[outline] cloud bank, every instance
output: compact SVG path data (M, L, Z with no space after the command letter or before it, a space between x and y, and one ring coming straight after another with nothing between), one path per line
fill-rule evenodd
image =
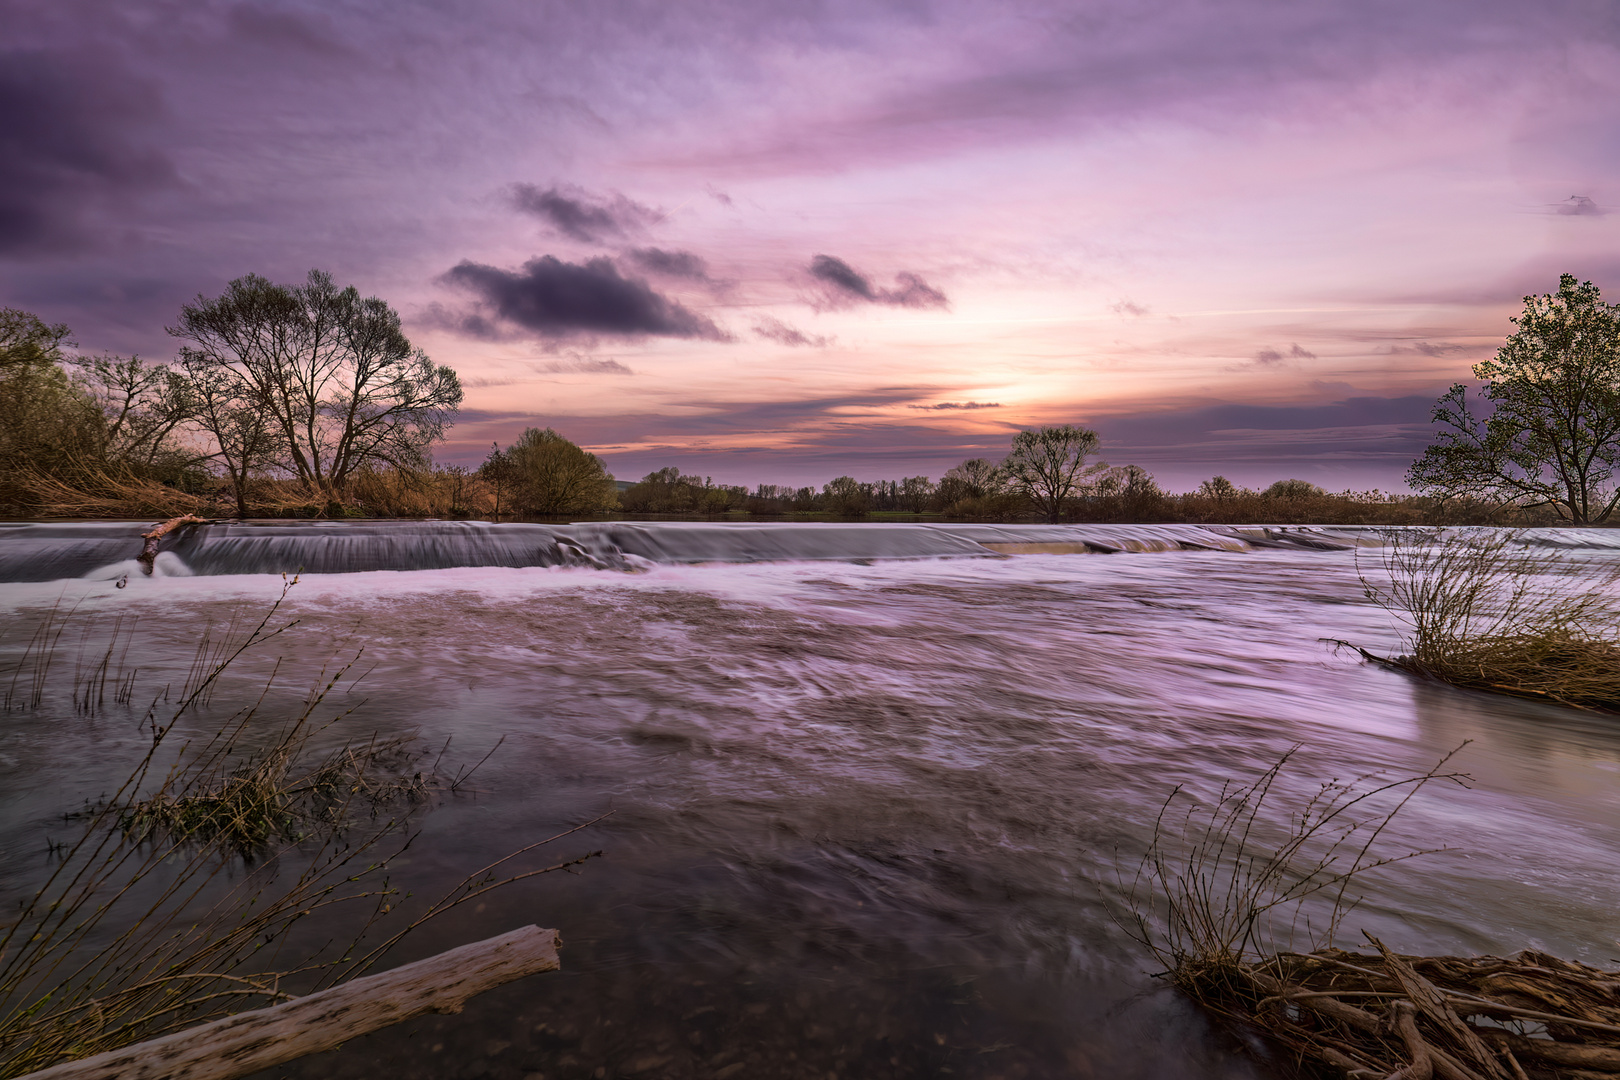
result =
M576 265L547 254L528 260L518 272L465 260L443 275L443 281L472 293L482 301L483 309L459 318L457 329L476 337L501 336L492 319L546 338L593 334L627 338L648 337L697 338L719 341L730 339L713 321L654 291L644 280L622 276L612 261L601 256Z
M113 64L70 64L59 56L30 51L0 51L0 253L23 252L52 244L76 245L88 239L85 215L96 206L135 192L174 182L173 168L163 155L139 144L134 132L161 112L154 93Z

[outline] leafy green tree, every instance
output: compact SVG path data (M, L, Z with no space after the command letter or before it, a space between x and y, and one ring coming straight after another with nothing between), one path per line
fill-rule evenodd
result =
M1060 521L1065 503L1076 495L1089 477L1106 468L1106 463L1087 464L1088 458L1099 448L1099 438L1093 430L1069 425L1060 425L1019 432L1014 438L1011 452L1001 465L1001 470L1015 488L1033 502L1039 513L1052 523Z
M829 513L849 517L863 517L869 512L872 499L871 485L863 484L852 477L842 476L829 482L823 486L824 507Z
M6 307L0 310L0 504L28 508L34 501L30 490L39 478L68 479L93 470L102 461L102 419L94 401L71 379L63 366L64 349L74 347L67 326L46 324L34 314Z
M1325 495L1324 489L1307 481L1299 479L1285 479L1274 482L1261 493L1265 498L1300 499Z
M59 363L64 359L63 349L75 347L66 324L47 324L31 313L9 307L0 309L0 378L27 368L37 368Z
M514 506L528 513L539 515L580 514L613 509L619 504L613 478L601 460L552 430L528 428L506 452L511 469L512 501Z
M1612 483L1620 463L1620 307L1604 304L1599 288L1565 273L1555 294L1525 297L1523 313L1512 321L1517 328L1492 359L1473 366L1484 399L1493 407L1489 417L1476 417L1463 384L1455 384L1437 403L1432 418L1441 428L1435 441L1413 465L1406 476L1413 490L1445 498L1472 497L1525 507L1550 506L1577 525L1607 521L1620 498Z
M913 513L921 513L927 509L935 492L935 486L927 476L903 477L898 486L897 501L899 509Z
M435 364L403 335L399 316L379 297L362 298L353 286L339 290L329 274L312 270L303 286L281 286L255 274L236 279L217 298L200 297L184 307L171 335L189 343L181 348L181 359L190 372L215 371L221 389L233 388L236 401L267 412L278 430L282 467L334 503L348 477L363 466L382 464L409 470L427 465L429 448L453 422L464 393L453 369Z

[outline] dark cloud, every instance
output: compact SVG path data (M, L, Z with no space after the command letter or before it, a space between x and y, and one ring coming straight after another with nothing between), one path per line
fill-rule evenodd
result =
M584 242L598 242L604 239L625 236L638 231L659 220L661 216L656 210L635 202L618 193L610 197L594 196L580 188L556 186L544 189L531 184L520 183L512 186L509 195L514 207L544 221L562 235Z
M1323 405L1273 406L1222 404L1197 409L1100 418L1093 425L1103 437L1105 454L1112 460L1190 466L1228 463L1351 462L1366 466L1385 466L1394 475L1403 470L1429 443L1435 397L1411 396L1394 398L1354 397Z
M810 271L812 276L849 295L870 301L877 301L877 294L868 280L841 259L819 253L811 260Z
M710 280L706 262L696 254L686 251L671 251L650 247L633 249L625 253L627 257L643 270L665 276L706 282Z
M1128 300L1123 300L1111 306L1111 310L1116 314L1139 318L1150 314L1150 309Z
M919 410L932 411L963 410L976 410L1002 407L1000 403L968 401L960 403L954 402L946 402L929 405L909 404L908 408Z
M833 336L810 335L780 320L770 316L762 316L753 324L753 331L758 337L789 346L804 346L822 348L831 345L835 340Z
M601 359L579 356L575 356L564 360L550 361L535 366L536 371L549 374L562 374L567 373L592 374L635 375L634 371L618 361L610 358Z
M712 321L655 292L644 280L622 276L609 258L593 258L581 264L568 263L549 255L531 259L517 272L464 260L445 274L442 280L476 294L488 309L451 318L457 329L474 337L503 337L495 319L545 337L597 334L620 337L659 337L729 339Z
M828 286L833 300L837 302L862 301L879 304L917 308L932 307L945 308L950 303L945 294L929 285L917 274L902 271L896 275L896 287L891 289L878 288L867 278L841 259L823 254L814 256L809 267L811 276Z
M0 51L0 253L17 252L49 245L76 245L90 239L94 210L116 204L135 192L172 182L173 170L162 154L140 144L137 133L162 112L155 93L107 60L69 62L58 56L41 52Z
M1601 216L1606 212L1588 196L1574 195L1563 203L1558 205L1556 211L1559 215L1574 216Z

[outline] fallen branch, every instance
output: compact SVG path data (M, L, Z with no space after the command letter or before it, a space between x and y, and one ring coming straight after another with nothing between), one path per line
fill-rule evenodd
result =
M160 543L163 537L176 529L189 524L210 524L210 520L189 514L167 520L141 535L144 542L142 549L136 559L141 563L145 575L151 576Z
M28 1074L20 1080L231 1080L308 1055L333 1048L353 1038L428 1012L457 1013L469 998L527 975L559 969L558 934L532 925L480 942L469 944L377 975L367 976L275 1006L235 1015L131 1046Z

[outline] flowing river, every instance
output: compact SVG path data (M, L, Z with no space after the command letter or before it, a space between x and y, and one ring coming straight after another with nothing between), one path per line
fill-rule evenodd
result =
M1620 954L1620 720L1448 687L1370 665L1331 638L1386 653L1400 650L1400 626L1362 591L1382 570L1373 533L1145 527L543 525L217 525L174 536L148 576L135 558L141 525L0 525L0 693L12 689L0 721L0 903L12 908L51 868L46 843L73 828L60 815L109 790L141 754L145 704L184 681L200 641L238 634L282 593L282 572L303 571L277 615L298 625L242 659L213 697L212 716L253 699L276 666L287 697L352 657L360 660L329 701L333 737L412 732L469 764L500 743L469 785L424 813L394 883L425 896L515 848L610 813L554 846L558 858L601 848L602 858L514 885L425 929L398 957L406 960L533 922L561 929L563 969L475 998L463 1014L414 1020L265 1075L300 1077L1242 1077L1267 1075L1263 1048L1241 1046L1152 976L1161 968L1124 930L1125 890L1172 788L1206 801L1300 747L1280 787L1299 800L1330 778L1421 773L1450 751L1472 784L1426 787L1386 834L1389 850L1444 848L1369 876L1340 943L1355 948L1363 928L1405 952L1510 952L1529 947L1609 967ZM114 674L136 687L128 706L76 711L71 691L114 632L129 644ZM1573 560L1620 557L1603 531L1538 533ZM47 618L64 627L35 704L36 632Z

